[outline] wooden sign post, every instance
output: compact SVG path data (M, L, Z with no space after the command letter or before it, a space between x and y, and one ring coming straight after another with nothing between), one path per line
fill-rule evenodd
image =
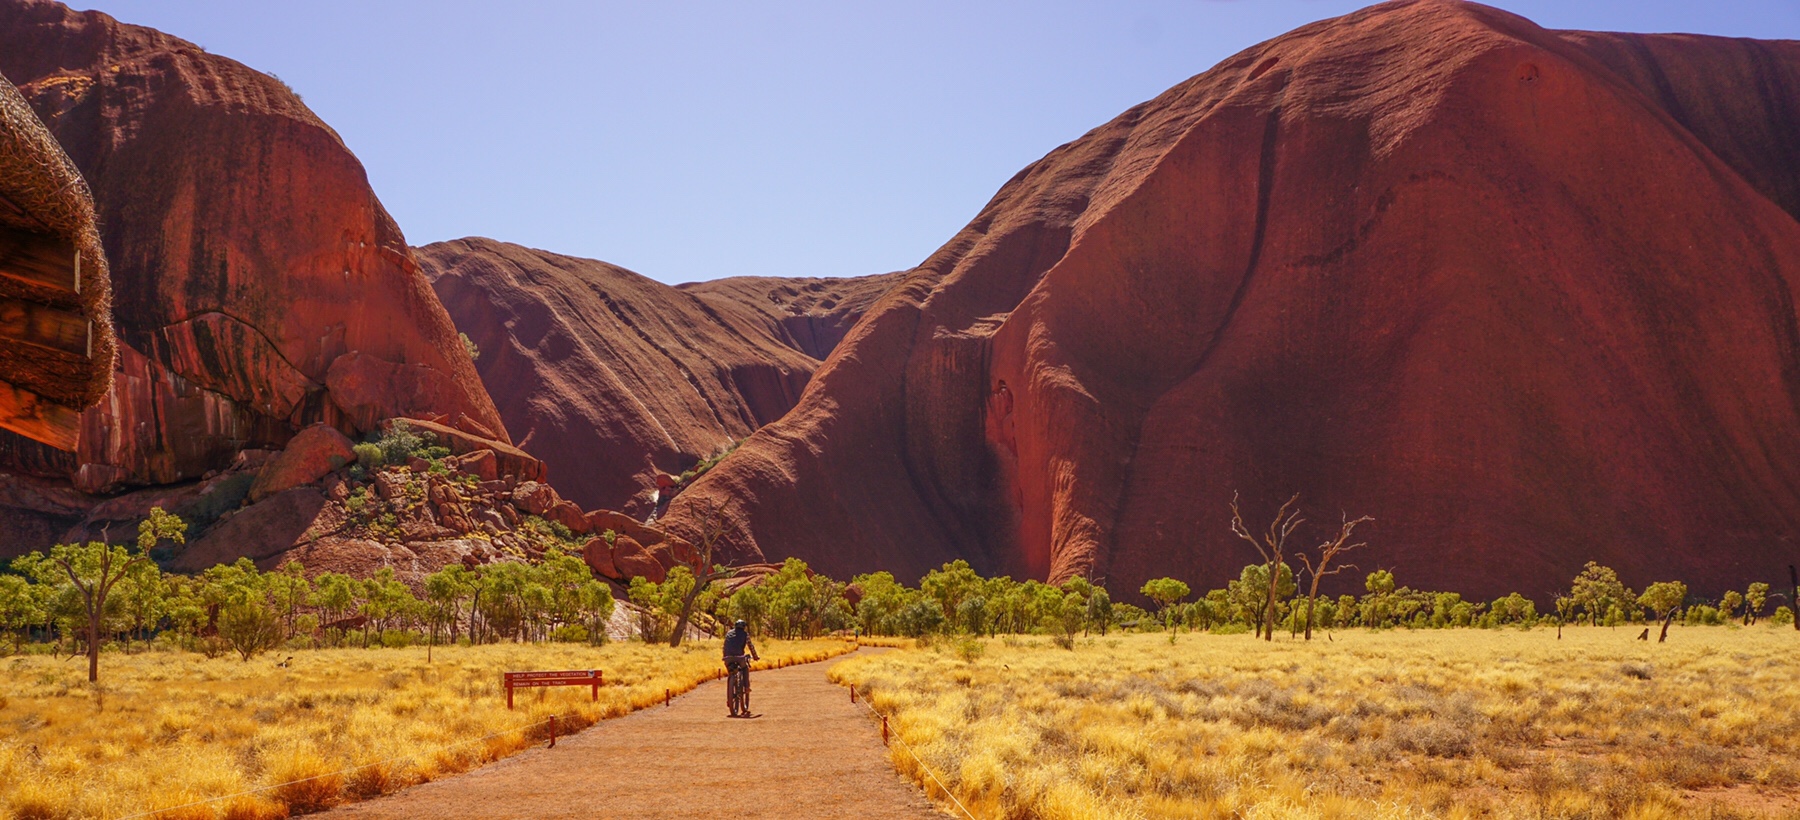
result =
M591 699L597 701L599 688L603 685L603 673L599 670L575 670L571 671L545 671L511 672L503 673L508 709L514 709L514 688L536 688L558 686L591 686Z

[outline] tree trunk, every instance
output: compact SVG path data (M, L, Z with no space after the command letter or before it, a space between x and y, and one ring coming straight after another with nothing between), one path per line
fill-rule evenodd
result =
M1278 585L1278 562L1272 561L1268 564L1269 582L1265 607L1264 624L1264 640L1272 641L1273 634L1276 597L1276 592Z
M710 573L702 577L696 577L694 586L684 598L682 609L677 621L674 633L670 640L670 647L678 648L691 619L692 612L695 602L704 589L721 576Z
M1659 634L1658 643L1665 642L1669 627L1679 607L1671 607L1664 617L1662 622L1661 629Z
M1793 624L1796 631L1800 631L1800 570L1797 570L1795 565L1790 565L1790 577L1793 594L1790 600L1790 605L1797 615L1793 620Z
M100 650L101 610L99 604L90 605L88 636L88 679L90 683L96 683L98 678L98 667Z

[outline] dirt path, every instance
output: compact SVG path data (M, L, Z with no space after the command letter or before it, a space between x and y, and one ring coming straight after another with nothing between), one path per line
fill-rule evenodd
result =
M595 726L558 742L556 749L534 748L483 768L321 815L336 820L422 818L662 818L774 817L945 818L944 814L893 769L868 714L849 702L846 690L827 681L825 673L831 661L753 673L752 706L762 717L745 721L727 717L722 681L708 682L666 707L651 707Z

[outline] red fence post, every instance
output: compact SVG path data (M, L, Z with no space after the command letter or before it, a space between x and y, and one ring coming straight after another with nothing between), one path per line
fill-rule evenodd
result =
M552 714L549 718L550 736L549 742L546 748L555 748L557 737L557 732L556 715Z
M600 670L592 670L594 677L594 681L592 686L591 701L597 702L598 695L598 691L602 683L602 674Z
M672 695L671 690L665 688L665 707L671 706Z
M857 702L856 687L853 685L849 687L850 689L850 700L853 704Z
M882 739L885 747L889 742L889 730L887 717L884 715L882 718Z
M514 708L513 693L514 695L513 680L510 673L505 673L505 686L507 702L507 707L510 711Z

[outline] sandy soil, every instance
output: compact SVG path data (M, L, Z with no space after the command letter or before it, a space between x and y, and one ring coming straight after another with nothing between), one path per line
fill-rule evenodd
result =
M667 707L654 707L598 724L577 735L561 739L553 749L536 748L474 771L319 815L337 820L369 820L393 818L665 818L772 817L942 818L947 816L894 771L868 714L849 702L847 690L826 681L827 661L752 674L752 708L761 717L746 720L728 718L722 681L707 683Z

